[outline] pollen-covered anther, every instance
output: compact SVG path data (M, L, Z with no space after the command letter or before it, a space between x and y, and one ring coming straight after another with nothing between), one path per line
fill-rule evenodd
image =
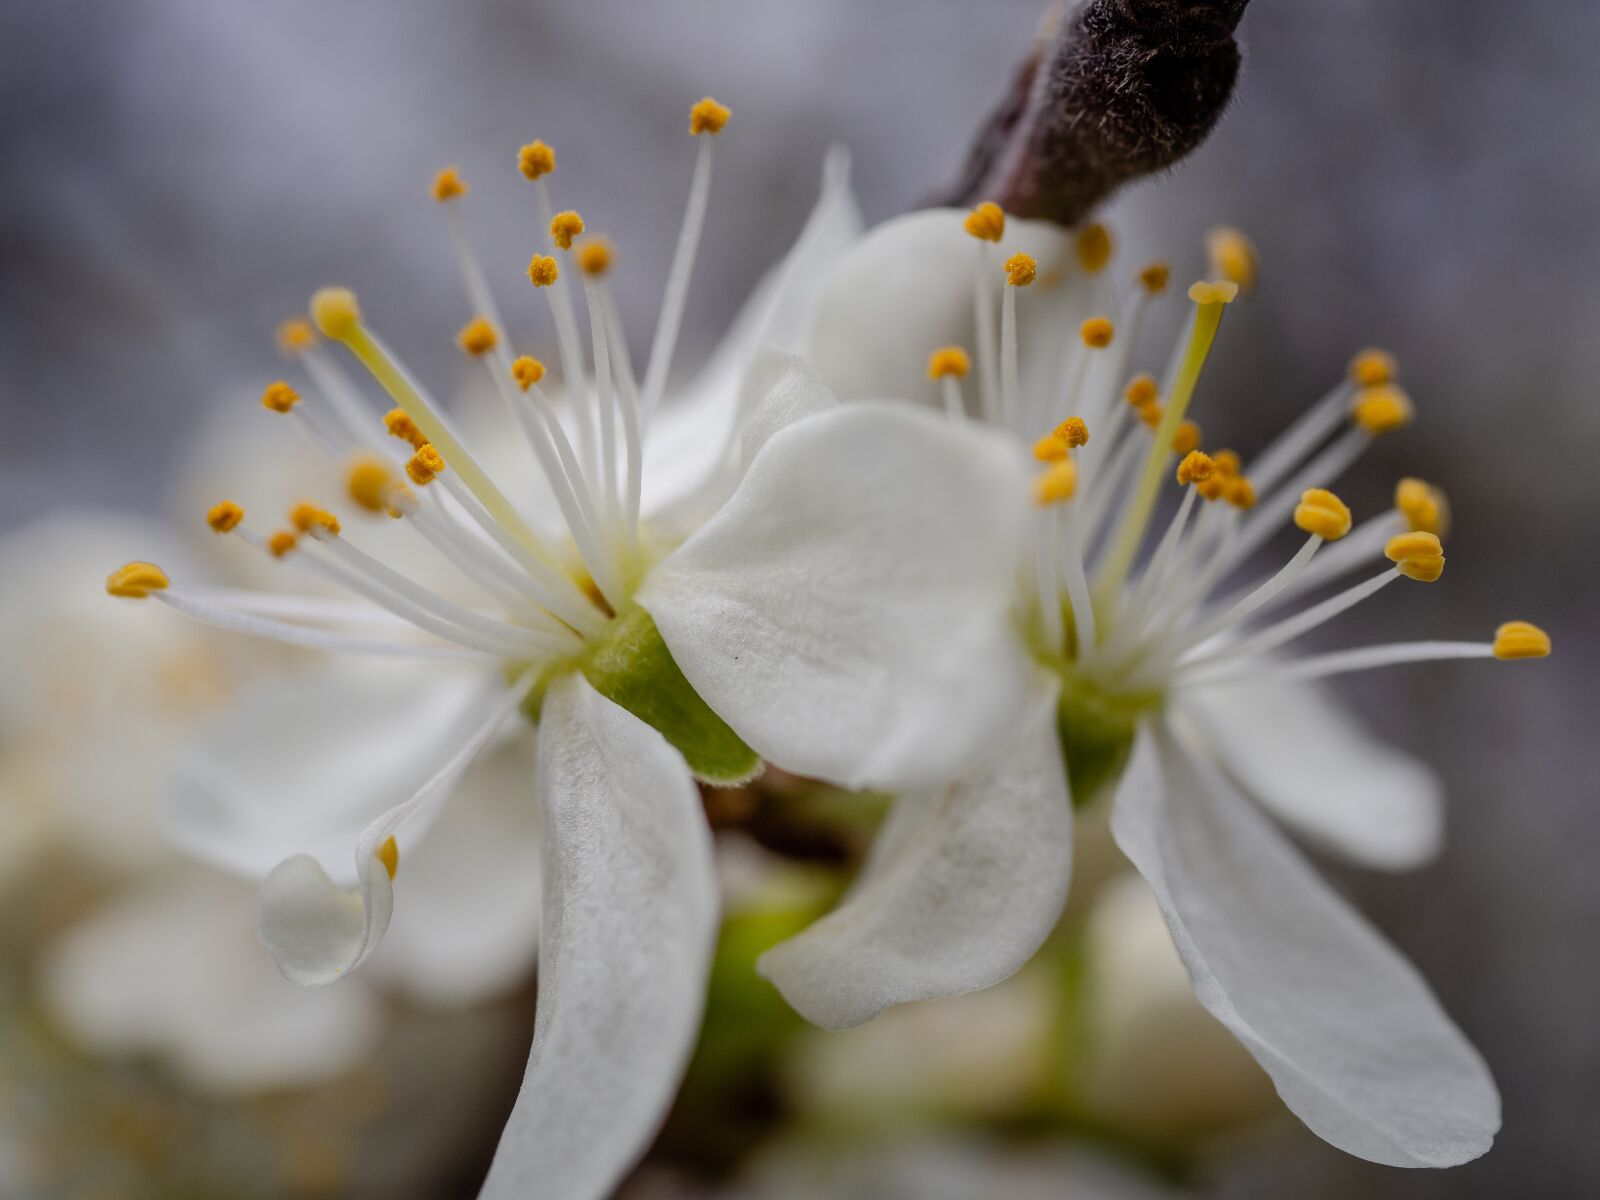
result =
M1395 494L1395 506L1404 517L1411 530L1432 533L1441 538L1447 534L1449 523L1449 508L1447 499L1442 491L1420 479L1407 477L1398 482Z
M1370 388L1393 382L1397 375L1397 362L1391 354L1379 348L1369 347L1359 352L1351 359L1348 369L1349 379L1361 388Z
M1076 491L1078 475L1075 462L1069 457L1054 462L1033 481L1033 501L1041 507L1064 502L1072 498Z
M715 135L721 132L726 125L731 115L731 110L708 95L694 104L690 110L689 133L694 136L705 134Z
M1370 435L1376 436L1396 431L1409 425L1414 417L1414 409L1406 393L1393 384L1382 384L1362 389L1357 395L1351 409L1352 420Z
M1072 416L1067 418L1053 431L1055 436L1063 441L1072 449L1080 448L1088 443L1090 435L1088 425L1082 417Z
M135 561L123 565L107 577L106 590L112 596L140 599L147 598L151 591L163 590L169 586L170 580L163 570L151 562Z
M448 166L437 173L432 185L431 194L435 200L442 203L459 198L467 194L468 186L462 178L458 166Z
M261 403L264 408L279 413L288 413L300 400L300 396L287 382L280 380L268 385L262 394Z
M602 276L610 269L613 259L613 251L609 242L602 238L591 238L578 247L576 258L580 270L590 276Z
M1159 401L1152 400L1135 408L1141 422L1149 428L1154 429L1160 424L1163 413L1163 408Z
M273 557L281 559L295 549L298 544L299 534L294 531L285 529L276 531L270 535L267 541L267 548Z
M1216 450L1212 455L1217 474L1229 478L1240 476L1242 468L1242 460L1236 451L1229 449Z
M1224 498L1231 506L1242 511L1253 509L1258 501L1255 487L1249 478L1244 476L1223 477L1225 488Z
M554 149L540 139L521 146L518 152L518 169L523 176L531 181L552 173L556 167L556 158Z
M1496 630L1493 645L1493 654L1496 659L1505 660L1547 657L1551 653L1552 645L1549 635L1539 627L1525 621L1512 621L1501 624Z
M399 858L398 844L394 836L390 836L376 849L375 856L384 868L390 880L394 880L397 873Z
M1136 409L1142 408L1158 400L1158 388L1155 379L1147 374L1138 374L1130 381L1124 392L1124 398L1127 403Z
M417 451L430 444L426 437L405 410L398 407L387 412L383 419L386 430L390 435L407 442Z
M1231 281L1220 280L1218 281L1200 281L1192 284L1187 294L1190 300L1202 306L1229 304L1238 297L1239 286Z
M217 534L228 534L242 522L245 513L241 506L230 500L224 500L210 507L206 515L207 525Z
M534 287L546 287L554 284L559 276L558 264L555 257L535 254L528 265L528 276Z
M1204 482L1212 477L1214 470L1214 463L1210 456L1196 449L1191 449L1181 460L1176 472L1176 481L1183 486Z
M324 287L315 292L310 303L310 311L312 319L321 333L332 340L343 341L356 332L360 322L360 311L355 292L343 287Z
M1037 276L1037 262L1030 254L1019 252L1009 257L1005 262L1004 267L1007 283L1016 287L1024 287L1033 283Z
M1110 345L1114 337L1115 328L1111 320L1103 316L1097 316L1085 320L1080 327L1080 336L1085 345L1091 348L1102 349Z
M300 534L310 534L314 536L337 536L341 530L340 522L334 514L311 502L301 502L293 507L288 515L291 524Z
M966 377L970 369L970 358L966 351L958 346L944 346L933 351L928 360L928 378L934 380L950 377L958 379Z
M498 344L498 335L493 325L486 317L476 316L457 333L457 344L463 352L472 357L479 357L493 349Z
M553 242L564 251L570 249L575 238L581 235L585 229L585 222L579 213L572 210L556 213L551 221L550 234Z
M1075 235L1075 250L1078 261L1083 270L1091 274L1096 274L1103 270L1109 262L1113 251L1112 237L1108 227L1099 222L1093 222L1080 228Z
M411 481L419 486L425 486L445 470L445 463L438 451L431 443L424 442L406 463L406 471Z
M511 376L524 392L541 381L545 373L545 367L541 361L531 356L523 355L514 360L511 367Z
M1254 289L1257 279L1257 254L1254 246L1248 238L1238 230L1230 227L1217 227L1206 233L1205 244L1211 271L1218 279L1233 283L1246 294Z
M999 205L991 201L985 201L974 207L964 220L963 227L966 233L977 239L998 243L1004 237L1005 223L1005 214Z
M1311 488L1303 492L1299 503L1294 510L1293 518L1296 526L1304 532L1321 537L1327 541L1336 541L1349 533L1352 523L1351 510L1333 493L1325 489Z
M1388 540L1384 550L1385 556L1396 564L1396 568L1403 576L1422 582L1435 582L1442 574L1445 561L1438 536L1428 532L1414 531L1398 535Z
M370 512L381 513L389 510L396 481L387 463L375 456L361 456L351 462L347 472L346 481L347 491L351 499L360 507Z
M287 319L280 323L276 335L277 344L280 352L289 357L297 357L315 344L316 333L311 324L306 318L296 316Z
M1151 296L1163 294L1170 283L1170 265L1164 261L1156 260L1141 268L1137 275L1138 284Z
M1181 422L1173 437L1172 448L1174 453L1181 457L1189 454L1200 446L1202 439L1202 432L1200 426L1192 420L1187 419Z

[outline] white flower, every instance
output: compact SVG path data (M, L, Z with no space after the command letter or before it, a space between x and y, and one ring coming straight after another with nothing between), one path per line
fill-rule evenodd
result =
M1409 966L1325 885L1263 816L1259 805L1323 848L1376 867L1397 868L1426 859L1439 845L1439 788L1428 769L1371 741L1306 681L1361 667L1437 658L1542 656L1550 644L1539 629L1514 621L1485 643L1424 642L1281 660L1278 649L1402 576L1431 582L1442 570L1443 497L1417 480L1402 483L1395 508L1356 527L1329 485L1375 436L1407 422L1411 411L1387 354L1365 352L1332 390L1241 473L1235 454L1204 455L1186 412L1225 306L1254 273L1253 253L1239 234L1219 232L1212 251L1225 280L1201 285L1162 382L1128 376L1128 361L1147 302L1166 287L1167 268L1152 264L1127 298L1105 276L1109 236L1097 226L1073 235L1015 221L1002 274L1004 216L991 204L968 214L928 211L888 223L861 242L829 274L814 321L810 360L843 399L899 392L1001 425L1042 459L1034 547L1019 565L1010 628L1035 665L1025 685L1007 655L990 670L1027 697L1012 737L940 786L901 795L855 887L836 911L762 959L762 969L806 1017L829 1028L860 1024L891 1004L985 987L1017 970L1056 923L1070 875L1071 808L1117 782L1111 827L1118 844L1153 887L1200 1000L1265 1066L1286 1103L1325 1140L1375 1162L1414 1166L1461 1163L1486 1151L1499 1124L1499 1099L1485 1065ZM1236 588L1229 580L1290 516L1307 537L1282 569ZM1316 586L1365 567L1364 581L1291 615L1261 621ZM1177 458L1182 499L1163 533L1149 523Z
M584 241L577 212L555 213L546 185L555 155L539 142L518 157L564 263L535 254L528 276L550 304L571 409L563 416L541 387L543 364L511 355L498 311L460 220L465 185L452 169L440 173L433 192L446 210L474 316L457 340L487 371L541 470L547 505L518 504L365 323L350 292L324 288L311 304L320 332L347 346L397 406L384 421L408 446L398 455L354 385L302 321L284 332L320 395L273 384L262 399L350 467L350 498L405 522L484 593L480 604L448 599L433 574L402 572L355 547L331 511L303 502L277 534L251 528L231 500L211 510L212 527L356 593L362 601L198 589L147 563L128 564L108 581L113 594L154 599L206 622L307 647L388 658L378 671L331 669L311 688L269 685L227 712L179 769L174 818L185 845L231 868L264 876L260 933L290 980L331 984L374 955L408 880L408 863L463 773L521 711L536 719L543 904L536 1032L526 1080L486 1185L485 1196L599 1196L611 1188L657 1127L695 1038L718 915L710 843L694 779L730 783L753 775L761 760L857 786L913 787L948 775L1011 719L1011 686L971 687L978 665L1022 654L1000 624L1027 521L1023 459L1004 439L895 404L838 406L801 361L785 355L823 267L858 231L841 161L831 164L818 208L789 258L763 284L696 389L658 413L706 209L713 140L728 113L708 98L692 110L700 155L649 361L636 380L609 292L610 246ZM593 371L586 371L567 283L573 267L581 277Z

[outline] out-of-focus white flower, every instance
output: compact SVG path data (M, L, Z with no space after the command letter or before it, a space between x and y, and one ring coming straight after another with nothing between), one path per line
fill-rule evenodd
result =
M613 251L549 198L554 152L538 142L518 158L563 261L535 254L527 273L550 305L569 400L564 411L543 390L544 364L513 353L461 219L466 184L449 168L435 180L475 314L457 340L484 368L541 470L549 502L530 517L367 326L350 291L324 288L312 300L317 329L350 350L397 406L382 423L303 321L283 331L319 393L313 398L275 382L262 399L349 468L350 499L403 521L482 592L478 604L449 598L430 572L411 573L358 549L330 510L302 502L276 534L253 528L232 500L211 510L212 527L356 593L360 600L200 588L147 562L128 564L108 580L112 594L158 602L211 624L310 648L371 655L374 661L328 667L310 688L274 680L241 697L184 759L174 793L174 823L185 844L220 865L264 877L261 934L288 979L315 986L341 979L376 951L395 911L395 888L463 773L520 711L537 721L537 797L543 846L539 1008L527 1079L486 1185L485 1195L601 1196L642 1149L669 1102L698 1028L718 912L709 841L694 780L740 782L767 757L788 769L856 786L909 787L943 778L1010 721L1013 687L973 685L979 664L1022 655L1000 624L1026 525L1024 458L1002 437L895 404L839 406L801 361L788 355L824 267L859 231L842 160L830 163L820 204L794 250L760 288L696 388L659 412L708 200L713 144L728 111L707 98L690 114L699 149L686 216L647 366L636 379L609 288ZM588 318L593 373L586 369L567 275L576 269Z
M761 966L802 1014L829 1028L860 1024L891 1004L983 988L1017 970L1055 925L1070 875L1071 807L1117 783L1111 832L1154 890L1199 999L1264 1066L1287 1104L1324 1139L1363 1158L1403 1166L1450 1166L1484 1153L1499 1125L1499 1098L1485 1065L1412 968L1323 882L1262 814L1261 807L1323 847L1370 866L1397 868L1425 860L1439 845L1440 793L1431 771L1359 731L1308 682L1351 669L1430 659L1542 657L1550 640L1534 626L1512 621L1487 642L1421 642L1281 660L1277 650L1402 577L1431 583L1442 571L1443 496L1416 479L1399 485L1395 507L1353 529L1348 508L1326 488L1375 437L1408 423L1412 411L1388 354L1363 352L1342 381L1243 471L1237 454L1200 452L1200 429L1185 417L1226 306L1254 278L1254 253L1240 235L1219 231L1211 244L1220 279L1191 288L1193 306L1162 379L1128 376L1129 355L1148 302L1167 287L1167 267L1152 264L1125 298L1106 276L1110 237L1099 225L1070 234L1006 219L993 204L969 213L925 212L885 224L832 269L814 319L810 358L841 396L928 392L961 424L968 412L1008 431L1040 459L1034 546L1018 567L1012 633L1035 667L1024 677L1006 655L985 673L1016 686L1026 714L1009 739L941 786L901 795L856 885L836 911L765 957ZM1290 516L1305 540L1282 568L1232 590L1228 581ZM1261 621L1333 578L1382 563L1376 573L1318 603ZM1181 498L1163 532L1151 520L1175 460ZM930 382L903 382L922 363Z

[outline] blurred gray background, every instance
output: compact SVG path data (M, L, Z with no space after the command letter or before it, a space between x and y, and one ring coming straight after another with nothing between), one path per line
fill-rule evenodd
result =
M868 220L899 213L953 173L972 128L1003 87L1039 16L1040 0L811 0L789 3L490 0L239 3L55 1L0 7L0 532L54 506L94 502L157 510L185 431L219 403L244 404L280 371L270 333L320 282L347 281L425 381L445 390L461 367L450 337L465 315L439 216L425 194L434 169L455 161L475 186L470 223L507 298L538 233L512 158L520 142L541 135L560 151L557 195L617 238L631 281L621 297L635 343L645 340L687 187L686 103L709 91L733 106L681 361L693 361L806 215L827 144L848 143ZM1485 635L1501 619L1525 616L1552 630L1558 654L1546 664L1442 666L1360 679L1346 688L1373 724L1441 766L1452 792L1451 843L1438 866L1404 878L1338 874L1427 976L1492 1064L1505 1095L1506 1129L1486 1160L1449 1173L1402 1173L1357 1162L1305 1136L1218 1173L1211 1192L1226 1197L1578 1196L1600 1194L1600 956L1600 796L1594 583L1600 519L1589 486L1600 441L1599 141L1600 5L1584 0L1515 5L1481 0L1254 0L1241 31L1248 59L1237 101L1213 139L1172 177L1138 187L1111 210L1124 241L1198 270L1200 232L1223 220L1250 231L1263 254L1258 297L1232 313L1199 402L1209 439L1251 449L1334 379L1352 348L1375 341L1395 350L1423 418L1360 465L1349 490L1370 511L1403 472L1442 482L1456 512L1444 585L1391 590L1330 639Z

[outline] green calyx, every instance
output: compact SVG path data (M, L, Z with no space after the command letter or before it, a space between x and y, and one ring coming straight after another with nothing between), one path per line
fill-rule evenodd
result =
M1112 693L1074 673L1068 665L1051 664L1062 681L1057 710L1058 733L1075 808L1089 806L1106 786L1115 782L1127 763L1139 719L1160 706L1163 698L1160 692Z
M762 761L706 703L682 674L648 612L634 604L609 623L604 633L590 641L581 655L549 669L523 708L531 718L537 719L549 681L567 670L579 670L597 691L660 732L683 756L695 777L709 784L728 786L748 781L761 771Z

